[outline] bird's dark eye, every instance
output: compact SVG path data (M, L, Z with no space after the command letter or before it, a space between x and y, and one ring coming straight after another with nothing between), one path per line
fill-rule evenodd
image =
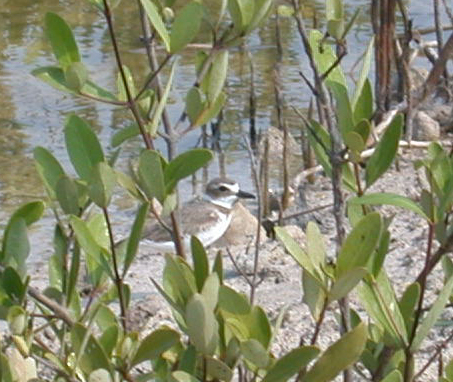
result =
M228 190L228 188L224 186L220 186L219 189L219 190L223 192Z

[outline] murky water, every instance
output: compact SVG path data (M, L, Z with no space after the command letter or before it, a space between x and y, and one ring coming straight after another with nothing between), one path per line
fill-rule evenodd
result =
M44 14L49 11L58 13L72 26L80 51L94 81L115 92L116 67L110 45L106 26L101 16L86 2L79 0L0 0L0 230L5 226L7 217L20 204L43 196L43 191L34 168L31 151L38 145L44 146L53 152L68 172L72 171L64 148L63 123L68 113L74 113L90 121L95 127L108 153L111 136L130 121L125 113L104 104L87 101L57 91L33 77L30 72L37 67L56 64L42 29ZM248 130L249 69L247 56L237 48L230 56L230 72L227 82L228 99L224 114L221 145L226 157L226 168L229 175L239 179L245 189L251 189L249 182L248 160L242 137ZM247 43L256 67L257 128L262 131L276 122L272 73L276 58L275 26L272 21L268 26L252 35ZM298 73L300 69L310 76L294 22L282 19L281 27L284 55L282 66L284 95L287 106L306 107L310 94ZM124 1L115 13L115 25L124 61L140 79L147 74L146 57L139 41L140 29L135 11L136 1ZM358 5L363 7L362 13L348 40L349 53L344 62L345 67L351 67L364 50L371 36L369 22L369 0L348 0L347 12L350 16ZM179 59L171 101L168 109L173 124L182 112L184 94L194 81L194 54L189 54ZM416 0L409 4L414 27L430 27L433 19L431 7L426 1ZM311 16L315 8L322 19L324 1L306 1L307 24L311 26ZM199 139L199 130L182 138L178 146L182 150L195 146ZM141 144L138 140L126 144L121 161L138 154ZM51 219L44 219L35 235L43 239L51 236ZM297 129L297 119L288 111L287 117L293 129ZM130 208L118 221L130 219ZM126 205L118 200L115 207L122 210ZM213 175L219 170L215 165L210 170ZM162 142L157 143L160 148L166 148Z

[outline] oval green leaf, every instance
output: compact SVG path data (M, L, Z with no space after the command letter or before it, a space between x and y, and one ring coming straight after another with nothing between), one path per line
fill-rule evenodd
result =
M344 242L338 256L336 267L336 279L338 279L352 269L360 267L366 267L374 251L379 243L382 227L382 220L378 212L374 212L368 214L359 221L355 226Z
M84 180L88 182L90 181L92 169L98 163L104 161L104 155L98 139L96 135L89 125L82 119L74 115L72 115L67 118L65 126L65 140L68 153L72 163L78 175Z
M199 31L204 12L204 6L200 3L193 1L191 1L182 8L177 14L172 26L172 30L170 38L170 53L176 53L181 50L196 37Z
M361 323L344 335L326 350L307 373L304 378L304 382L327 382L333 380L337 374L357 361L364 350L367 338L367 326L363 323Z
M174 189L178 181L195 173L199 169L208 164L213 157L212 151L205 149L191 149L179 155L170 162L169 162L164 171L165 187L167 193L171 193Z
M80 62L80 55L72 32L70 28L63 18L56 14L49 11L45 16L45 29L47 37L50 41L54 54L60 65L64 69L65 69L75 62Z
M293 376L308 365L321 351L315 346L304 346L292 350L277 360L267 373L262 382L286 382Z
M180 335L175 331L171 329L167 328L162 328L154 331L143 339L140 344L131 362L131 366L135 366L145 361L150 360L154 360L161 355L161 354L177 344L178 344Z
M158 10L151 0L141 0L144 9L152 25L159 35L164 43L167 51L170 51L170 38L166 28L158 11Z
M377 145L375 150L372 155L368 160L366 166L366 171L365 176L367 188L371 186L380 176L386 172L392 163L396 155L398 148L400 138L401 138L403 122L403 116L400 114L395 117Z

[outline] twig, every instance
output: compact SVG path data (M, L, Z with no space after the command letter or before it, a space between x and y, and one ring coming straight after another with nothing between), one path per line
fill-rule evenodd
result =
M124 331L127 332L127 309L124 297L123 290L123 280L120 275L117 258L116 249L113 233L112 227L107 209L106 207L102 208L103 213L106 223L110 242L110 246L113 266L115 278L115 284L117 288L120 306L121 317L120 317L122 325Z
M442 341L442 343L437 347L435 352L434 353L428 360L424 365L414 376L414 380L417 380L427 369L442 352L442 351L453 339L453 330L448 337Z
M249 140L244 138L246 145L251 164L252 175L254 180L257 197L257 220L258 220L256 237L255 244L255 249L253 270L252 283L250 291L250 301L253 305L255 295L256 285L257 287L256 280L258 271L260 248L261 237L262 215L262 193L261 186L259 180L258 165L251 146Z
M117 64L126 94L128 106L132 113L136 121L145 144L148 149L154 149L154 146L150 136L146 131L141 117L133 97L127 80L119 50L113 26L113 22L110 7L107 0L103 0L104 10L104 15L106 19L114 53Z

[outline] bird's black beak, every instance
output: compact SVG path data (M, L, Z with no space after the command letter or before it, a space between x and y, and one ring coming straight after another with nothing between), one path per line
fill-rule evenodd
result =
M240 198L251 199L255 199L255 195L254 195L250 193L245 192L241 190L239 190L236 195L236 196Z

